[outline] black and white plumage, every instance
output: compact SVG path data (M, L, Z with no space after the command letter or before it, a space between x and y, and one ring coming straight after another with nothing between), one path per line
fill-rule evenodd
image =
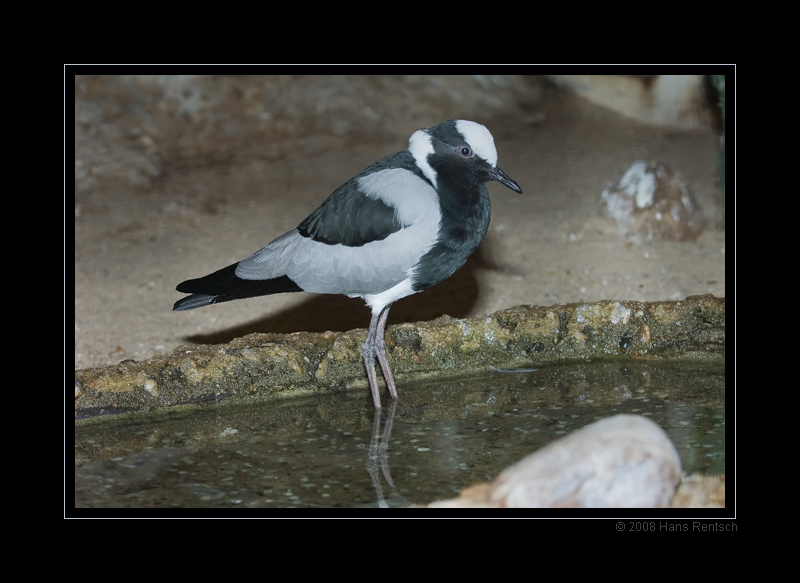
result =
M179 312L216 303L284 292L302 291L325 294L343 294L364 299L373 312L362 352L376 411L382 408L374 365L377 358L393 400L397 398L396 387L385 355L384 332L390 306L398 299L424 290L451 276L477 248L488 230L491 206L485 182L495 180L521 194L521 187L497 167L497 153L492 135L483 125L467 120L450 120L412 134L408 149L380 159L334 191L317 209L298 225L244 260L201 278L183 281L176 291L193 294L176 302L173 309Z

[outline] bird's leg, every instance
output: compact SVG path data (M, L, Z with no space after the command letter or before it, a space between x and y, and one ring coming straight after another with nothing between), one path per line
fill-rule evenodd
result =
M362 353L376 411L382 409L375 368L375 358L379 362L390 393L393 399L398 398L393 378L385 356L385 344L384 340L385 328L390 305L386 305L380 312L373 312L365 341L362 347Z
M375 369L375 356L376 358L375 337L379 318L379 314L373 312L364 344L362 346L362 354L365 366L376 412L381 411L381 403Z
M395 384L385 353L385 328L391 303L381 310L377 328L376 341L376 355L386 381L388 389L392 398L396 400L398 397Z

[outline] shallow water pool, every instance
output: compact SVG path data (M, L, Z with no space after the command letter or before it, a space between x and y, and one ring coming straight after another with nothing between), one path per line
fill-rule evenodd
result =
M368 389L337 392L313 397L247 404L215 403L82 420L75 423L75 507L160 508L404 507L456 496L466 486L491 480L500 471L552 441L601 418L624 412L648 416L664 429L678 450L685 473L725 474L725 363L641 361L586 363L545 367L524 372L492 372L484 376L448 381L405 383L398 379L399 400L393 407L384 392L384 414L376 420Z

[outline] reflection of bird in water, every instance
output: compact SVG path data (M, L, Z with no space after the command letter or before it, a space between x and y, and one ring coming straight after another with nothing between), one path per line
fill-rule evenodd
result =
M385 424L381 433L381 410L376 410L374 414L373 431L369 449L366 467L372 481L377 497L379 507L388 509L389 505L384 496L381 481L381 476L378 471L379 467L382 475L391 488L395 491L395 495L400 496L396 492L396 487L390 473L388 448L398 401L392 399L390 403ZM404 498L402 506L410 505Z

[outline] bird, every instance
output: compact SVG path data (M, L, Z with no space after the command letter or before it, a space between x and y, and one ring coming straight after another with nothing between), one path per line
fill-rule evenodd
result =
M492 206L485 183L494 180L522 195L522 188L497 166L498 153L492 135L484 125L473 121L452 119L412 133L406 149L379 159L332 192L305 220L245 259L200 278L183 281L176 288L179 292L192 294L175 302L173 311L185 311L223 302L287 292L310 292L320 294L342 294L363 299L371 310L370 324L361 350L376 413L382 409L375 365L377 359L392 400L399 398L386 356L384 335L389 311L395 301L427 289L453 275L477 248L488 231Z

